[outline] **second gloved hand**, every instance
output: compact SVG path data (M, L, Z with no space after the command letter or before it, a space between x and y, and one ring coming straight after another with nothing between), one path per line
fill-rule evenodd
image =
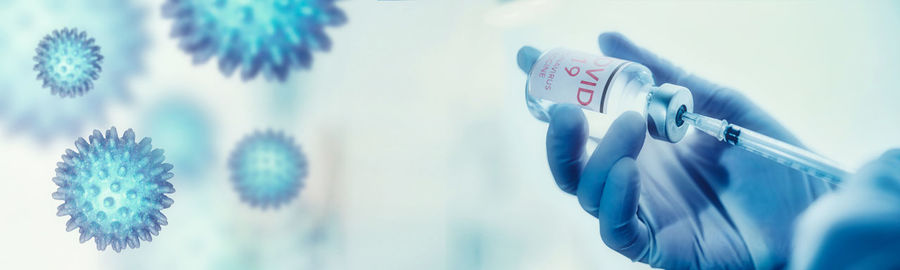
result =
M674 269L697 268L734 269L781 267L785 264L790 252L793 225L798 215L817 197L831 189L828 184L716 140L704 134L693 133L677 144L648 139L646 135L646 118L638 113L625 113L617 119L591 155L586 154L587 127L582 110L574 106L564 105L552 108L547 140L548 161L555 180L561 189L577 196L582 209L598 218L601 237L608 246L631 259L658 267ZM734 123L798 146L800 142L773 119L741 94L689 74L647 51L634 45L618 33L605 33L598 40L605 55L645 64L653 73L656 84L671 83L689 88L694 96L695 112Z
M886 152L878 159L869 163L843 185L841 190L824 197L813 204L802 216L797 225L798 231L794 239L795 247L790 265L790 269L900 269L900 220L900 148Z

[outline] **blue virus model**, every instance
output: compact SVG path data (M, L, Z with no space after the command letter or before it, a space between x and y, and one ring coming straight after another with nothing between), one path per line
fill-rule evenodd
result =
M42 0L38 1L0 1L0 57L3 63L0 68L0 134L26 137L44 145L50 140L72 138L83 132L85 125L93 125L103 120L106 116L108 105L121 104L130 100L131 81L142 72L145 61L144 53L148 47L148 35L145 25L147 9L134 1L112 0ZM33 79L37 73L32 68L35 64L35 46L45 35L65 26L74 24L95 39L95 44L101 47L103 58L101 75L93 83L93 89L74 99L50 94L52 88L41 88L41 83Z
M173 200L165 195L175 191L172 184L167 180L173 177L171 164L163 163L164 158L162 149L153 149L149 138L142 139L139 143L135 143L135 133L130 129L126 130L122 137L118 137L117 130L113 127L106 131L106 138L96 129L89 138L90 144L81 137L75 143L78 153L68 148L62 158L64 162L57 163L56 176L52 180L60 187L51 195L55 199L65 201L58 208L57 216L71 215L66 225L67 232L78 227L80 234L79 241L82 243L94 237L98 250L104 250L109 244L116 253L127 247L136 248L140 246L140 240L151 241L151 235L157 235L162 225L167 225L167 218L159 211L172 206Z
M60 31L56 30L44 37L40 42L36 50L37 54L33 59L37 62L33 69L38 72L37 79L44 81L42 87L51 87L51 94L57 94L61 97L72 97L79 96L93 88L93 81L98 79L103 58L100 52L100 47L94 44L94 39L89 37L84 31L80 32L76 29L65 28Z
M280 132L256 132L239 142L236 149L232 152L228 163L231 170L231 179L242 200L253 206L258 206L265 209L269 207L278 207L296 197L307 174L307 162L299 147L294 143L293 139Z
M163 16L175 19L171 36L180 38L180 47L187 52L193 54L194 63L204 63L214 56L218 55L218 65L221 72L227 76L231 75L238 66L242 66L241 77L245 80L254 78L261 70L267 79L275 78L284 82L290 69L308 68L311 63L311 51L315 50L326 51L330 49L330 41L324 32L324 26L338 26L346 23L346 15L334 5L335 0L167 0L163 7Z

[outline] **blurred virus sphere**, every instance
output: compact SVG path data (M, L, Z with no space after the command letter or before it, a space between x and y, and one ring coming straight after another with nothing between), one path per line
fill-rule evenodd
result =
M41 0L37 1L3 1L0 5L0 58L4 63L0 68L0 125L4 125L7 133L28 136L42 143L55 138L71 138L82 132L84 125L96 123L104 118L108 105L127 101L129 97L129 82L143 70L143 55L148 42L144 22L146 8L134 5L135 1L109 0ZM93 71L93 53L81 55L94 46L102 48L102 74L95 81ZM35 59L35 44L46 35L63 27L77 24L79 30L58 31L59 35L50 34L46 49L38 49L39 56ZM58 91L56 95L48 94L34 79L36 73L42 73L42 80L49 81L50 91ZM32 68L36 61L46 64L36 72ZM60 96L78 96L79 92L85 94L75 99L61 99ZM55 59L65 66L65 72L58 66L53 66ZM56 58L65 55L73 57L69 59ZM81 30L90 35L82 37ZM88 42L91 38L95 40L93 45Z
M303 184L303 181L307 174L307 161L300 148L294 142L292 138L288 137L281 132L275 132L270 130L265 132L256 132L240 141L227 162L231 172L231 179L242 200L253 206L265 209L269 207L278 207L295 198Z
M139 143L135 143L135 133L130 129L126 130L122 137L118 137L117 130L113 127L106 131L105 138L98 129L89 137L90 144L81 137L75 143L78 153L68 148L62 158L62 162L57 163L56 176L52 180L60 187L51 195L55 199L65 201L58 208L57 216L70 215L65 230L70 231L78 227L81 243L94 237L98 250L104 250L109 244L117 253L128 247L137 249L140 245L140 240L151 241L151 235L157 236L162 226L167 224L167 218L159 211L170 207L174 201L165 195L175 192L172 184L167 181L173 177L171 164L164 163L163 149L152 149L150 138L143 138Z
M324 32L324 26L340 26L346 22L346 15L334 5L335 0L167 0L163 7L163 16L175 19L171 35L180 39L180 47L185 51L192 54L195 64L204 63L214 56L218 56L218 67L223 74L229 76L241 65L241 79L248 80L255 77L262 71L267 80L276 79L283 82L291 69L309 68L311 64L311 51L329 51L331 42Z
M192 179L202 179L201 175L209 169L213 163L216 138L213 128L212 117L202 108L200 103L194 102L186 98L165 98L150 108L142 117L142 130L149 131L148 135L153 138L156 145L166 150L167 160L178 168L179 175L188 176Z
M43 38L38 45L36 52L34 70L38 72L37 79L43 81L43 87L51 87L51 94L57 94L61 97L72 97L79 96L93 88L93 81L98 79L103 58L100 52L100 47L94 44L94 38L89 38L86 32L65 28L61 30L55 30Z

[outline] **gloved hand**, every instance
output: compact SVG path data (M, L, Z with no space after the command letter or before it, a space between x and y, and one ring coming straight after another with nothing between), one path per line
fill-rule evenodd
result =
M831 189L830 185L773 162L728 145L702 133L692 132L680 142L675 144L651 139L646 135L646 119L638 113L628 112L616 119L591 156L586 154L587 125L582 111L578 107L562 105L551 108L551 119L546 142L550 168L559 188L576 196L583 209L598 218L601 237L608 246L631 259L658 267L675 269L696 268L768 268L784 266L790 251L795 219L817 197ZM800 145L799 141L771 117L738 92L690 74L634 44L618 33L606 33L599 36L599 45L605 55L641 63L652 71L656 84L671 83L689 88L694 96L695 112L734 123L795 145Z
M886 152L881 158L870 163L862 168L855 177L845 182L840 191L825 196L815 203L801 216L794 241L795 249L790 262L791 269L900 269L900 191L900 149Z

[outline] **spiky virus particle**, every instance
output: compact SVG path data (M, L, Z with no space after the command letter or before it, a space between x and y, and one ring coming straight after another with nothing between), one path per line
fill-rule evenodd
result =
M204 63L214 56L218 56L218 67L223 74L229 76L241 65L241 79L246 80L256 77L260 70L269 81L273 78L284 81L291 69L309 68L311 64L311 51L326 51L330 49L330 41L323 30L325 26L340 26L346 22L346 15L334 5L335 0L167 0L163 7L163 16L175 19L171 35L180 39L180 48L193 55L194 64Z
M164 163L163 149L152 149L150 138L144 138L136 143L133 129L126 130L122 137L118 137L117 130L113 127L106 131L105 137L99 130L94 130L88 141L80 137L75 143L77 152L70 149L66 150L61 162L57 163L56 176L51 180L60 187L52 194L52 198L64 201L58 208L57 216L71 216L66 225L67 232L78 228L80 234L79 241L83 243L91 238L95 239L98 250L105 250L108 245L118 253L127 247L134 248L140 247L140 240L151 241L151 235L157 236L162 226L167 224L167 218L159 211L172 206L173 200L164 194L174 193L174 187L168 180L174 176L171 164Z
M280 132L269 131L263 132L255 132L238 143L236 149L232 152L228 162L231 173L231 179L242 200L253 206L265 209L269 207L277 207L295 198L303 184L303 181L307 174L307 161L300 148L294 143L293 139Z
M73 138L83 132L85 124L93 124L105 119L108 105L127 103L130 99L131 80L142 72L145 62L144 53L148 47L148 33L145 25L147 9L134 1L112 0L41 0L37 1L0 1L0 57L3 63L0 67L0 124L3 134L23 136L43 145L49 145L50 140ZM93 82L93 88L81 96L73 99L50 94L51 89L41 87L41 82L34 80L37 73L33 70L36 45L46 34L69 25L76 26L94 39L103 56L102 71L99 78Z
M38 72L37 79L43 81L42 87L51 89L51 94L57 94L61 97L72 97L79 96L93 88L95 80L99 79L103 57L100 53L100 47L94 44L94 39L89 37L86 32L65 28L61 30L55 30L43 38L38 45L34 59L36 63L33 69Z

